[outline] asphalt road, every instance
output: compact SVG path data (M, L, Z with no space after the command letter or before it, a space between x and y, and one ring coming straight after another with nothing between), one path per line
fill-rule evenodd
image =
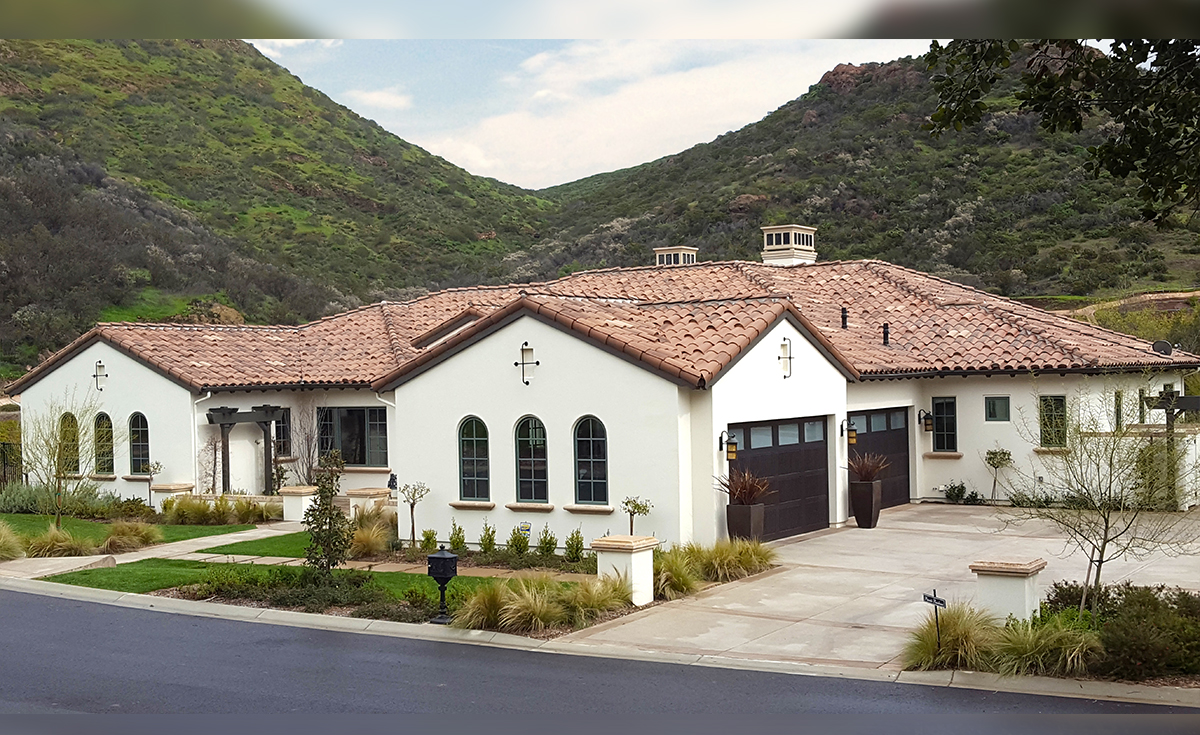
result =
M503 713L602 713L606 715L682 712L691 715L741 713L1007 713L1101 714L1195 712L1143 705L745 671L574 656L316 630L154 612L0 590L0 713L198 713L212 715L243 713L448 713L453 715Z

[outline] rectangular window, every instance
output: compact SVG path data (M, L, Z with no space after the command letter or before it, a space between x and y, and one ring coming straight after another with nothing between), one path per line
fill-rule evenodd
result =
M274 424L274 451L276 456L281 457L291 457L291 412L290 408L283 408L281 417Z
M1123 391L1115 391L1114 394L1114 416L1113 414L1114 428L1117 430L1124 428L1123 411Z
M1040 439L1042 447L1065 447L1067 435L1066 419L1065 396L1039 396L1039 415Z
M750 432L750 447L755 449L773 447L772 432L772 426L759 426L751 427Z
M870 414L870 432L882 432L887 431L887 414L883 413Z
M335 449L339 450L346 466L387 466L387 429L385 408L318 408L318 441L319 451L323 455Z
M935 452L957 452L956 401L955 397L934 397L932 402L934 426L933 437L933 447Z
M1010 398L1007 396L993 396L989 397L985 397L985 421L992 422L1006 422L1010 421Z
M822 421L809 421L804 423L804 428L805 442L819 442L824 440L824 435L825 423Z
M904 429L906 425L906 412L902 410L900 411L895 411L891 412L889 420L890 422L890 428L893 430Z
M778 425L779 443L780 446L798 444L800 440L799 425L795 423L783 424Z
M870 433L869 423L868 425L867 415L855 415L850 416L850 420L854 427L858 433Z

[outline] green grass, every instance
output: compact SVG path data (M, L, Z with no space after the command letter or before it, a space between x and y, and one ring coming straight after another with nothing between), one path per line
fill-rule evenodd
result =
M254 525L193 526L159 525L159 530L163 532L164 542L170 542L253 529ZM0 514L0 519L7 523L18 535L28 538L44 533L49 525L53 523L55 517L51 515L17 514ZM87 538L99 543L104 540L108 532L109 524L97 521L85 520L63 516L62 521L62 528L78 538Z
M308 532L299 532L270 538L233 543L204 549L202 551L208 553L239 554L247 555L303 558L310 539Z
M110 567L84 570L46 577L48 581L93 588L136 593L142 593L201 582L208 567L217 565L208 562L156 559L146 559L136 562ZM387 590L398 597L410 588L416 587L437 594L437 584L426 575L395 572L370 573ZM491 581L491 578L468 577L456 577L450 584L448 589L459 587L465 590L473 590ZM269 566L261 565L256 568L265 574Z
M165 294L155 288L144 288L132 303L124 306L110 306L101 311L99 321L110 322L162 321L182 313L187 309L190 299Z

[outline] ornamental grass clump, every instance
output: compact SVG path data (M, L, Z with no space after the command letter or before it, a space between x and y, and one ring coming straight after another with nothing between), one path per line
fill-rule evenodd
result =
M209 515L207 521L207 525L227 525L233 522L234 518L234 512L233 505L227 495L220 495L215 497L209 510Z
M96 544L88 538L75 538L68 531L56 528L51 523L47 532L29 540L26 551L29 557L52 557L85 556L96 554Z
M700 581L685 551L677 546L665 551L654 549L654 593L656 599L673 600L692 595L699 590Z
M7 523L0 521L0 561L6 561L22 557L25 553L24 546L20 538Z
M489 584L482 586L473 594L467 598L454 614L452 625L457 628L498 630L500 626L500 616L510 592L506 583L500 580L495 580Z
M732 469L728 475L717 478L717 489L729 496L729 504L734 505L753 505L758 503L771 491L768 481L755 475L748 470Z
M883 454L860 454L856 452L846 461L849 471L854 474L860 482L872 482L878 479L883 470L890 466L888 459Z
M499 626L501 630L514 633L537 633L564 623L568 618L567 610L561 600L561 586L547 576L514 580L510 588L510 592L499 615Z
M632 604L632 587L626 575L606 575L595 579L590 579L564 589L561 593L561 598L566 614L566 622L574 627L581 627L587 625L605 613L625 608Z
M250 524L258 520L259 514L258 504L248 498L242 497L238 497L233 504L232 512L238 523L243 524Z
M905 668L911 670L955 669L980 670L990 670L991 655L999 635L999 627L994 617L987 613L963 604L956 603L949 606L939 614L940 632L940 647L934 613L929 611L918 628L911 632L902 654L902 660Z
M1042 620L1011 621L999 631L995 644L992 666L997 673L1008 675L1083 676L1103 656L1104 650L1098 633L1081 624L1070 622L1059 614Z
M172 499L169 503L164 503L164 523L171 525L208 525L212 516L212 507L206 499L195 496L186 495Z
M99 548L101 553L110 554L123 553L136 550L152 544L160 543L163 539L163 535L160 529L151 524L137 521L118 521L111 524L106 537Z
M353 531L349 549L349 558L356 559L377 556L382 554L389 550L391 546L390 529L387 525L378 524L372 525L360 526Z

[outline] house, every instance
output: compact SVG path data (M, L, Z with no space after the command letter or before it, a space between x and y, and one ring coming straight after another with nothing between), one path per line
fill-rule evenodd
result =
M400 484L421 481L434 490L417 509L417 525L447 536L453 518L474 542L485 520L504 538L518 524L547 525L561 539L578 527L587 540L626 528L620 500L635 495L654 503L636 529L668 541L711 541L725 534L724 500L713 479L728 472L727 441L737 443L736 465L768 477L776 491L767 501L766 536L775 539L848 522L848 451L883 453L892 461L883 482L885 506L940 498L939 485L958 479L990 492L992 476L982 457L989 448L1008 448L1018 463L1037 463L1061 441L1060 432L1039 422L1077 406L1130 406L1121 421L1148 421L1135 397L1182 385L1184 375L1200 368L1199 358L885 262L816 262L814 229L790 225L764 228L764 262L696 262L694 247L659 248L654 266L586 271L547 283L451 289L403 303L378 303L296 327L102 323L13 384L27 418L73 394L92 396L97 413L76 418L82 453L95 452L92 477L106 491L145 497L149 462L162 463L155 483L260 493L277 463L297 482L314 451L340 450L347 464L342 489L384 488L393 473ZM96 441L94 427L115 427L116 441Z

